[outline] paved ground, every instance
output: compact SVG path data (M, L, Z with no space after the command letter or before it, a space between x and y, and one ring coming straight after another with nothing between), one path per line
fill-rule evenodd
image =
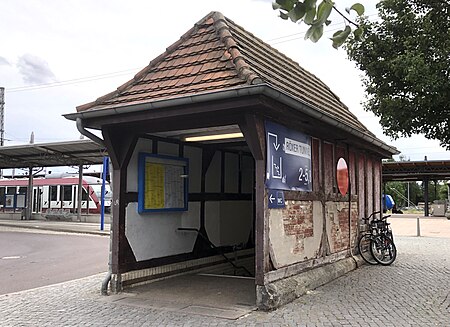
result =
M98 294L103 274L61 284L0 296L0 326L227 326L231 325L236 326L450 326L450 238L410 237L397 237L398 260L391 267L371 266L364 266L328 284L273 312L253 312L237 320L229 320L158 308L144 308L108 302Z
M411 236L417 236L418 231L417 226L417 219L419 219L419 232L421 236L438 237L445 237L450 238L450 219L446 219L445 217L426 217L417 215L407 214L402 215L394 214L387 220L390 222L393 229L394 235Z
M0 226L0 294L15 292L89 276L103 272L108 269L109 237L85 234L61 233L39 230L39 233L33 232L23 232L29 230Z

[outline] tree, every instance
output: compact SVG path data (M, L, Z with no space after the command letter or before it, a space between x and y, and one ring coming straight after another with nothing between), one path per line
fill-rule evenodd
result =
M347 9L347 13L353 11L357 13L357 19L353 21L344 16L331 0L324 0L317 6L317 0L276 0L273 4L273 8L279 10L281 18L304 23L310 26L304 38L315 42L321 38L324 26L330 23L329 19L330 11L334 10L347 20L345 28L335 33L331 39L335 48L344 45L350 60L354 61L363 74L363 80L366 96L364 107L367 111L371 111L380 118L380 123L387 135L393 138L415 134L424 134L426 138L438 140L442 146L450 150L450 55L450 0L382 0L377 5L379 20L373 22L364 17L364 7L358 3Z
M354 61L364 74L363 79L367 100L364 105L366 110L371 111L380 118L380 122L386 134L394 138L422 133L428 138L439 140L441 145L450 150L450 46L450 2L446 0L384 0L377 5L380 21L371 22L364 17L358 22L364 30L364 39L349 38L346 47L349 58Z

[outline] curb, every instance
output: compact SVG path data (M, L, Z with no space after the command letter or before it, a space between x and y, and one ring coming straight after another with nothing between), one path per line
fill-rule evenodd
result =
M86 234L102 236L109 236L111 231L104 230L106 231L94 230L83 230L71 228L63 226L45 226L27 225L23 225L19 223L6 223L0 221L0 226L7 227L26 229L38 230L43 231L48 231L68 233L81 234Z

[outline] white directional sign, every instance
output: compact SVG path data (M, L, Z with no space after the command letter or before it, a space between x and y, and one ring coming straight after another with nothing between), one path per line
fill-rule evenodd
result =
M284 192L279 190L268 190L268 208L277 209L281 208L285 208Z

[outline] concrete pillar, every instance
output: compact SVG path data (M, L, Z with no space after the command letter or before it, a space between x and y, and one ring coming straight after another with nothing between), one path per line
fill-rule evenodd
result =
M33 167L29 167L29 177L27 191L27 202L25 215L25 219L27 220L31 220L32 216L32 212L33 194Z
M83 170L83 165L80 165L79 168L79 175L78 186L78 190L77 209L78 207L77 214L77 220L80 221L81 221L82 200L82 188Z
M428 201L429 203L428 192L428 182L429 182L427 178L423 180L424 184L424 199L425 205L424 212L424 216L429 216Z

